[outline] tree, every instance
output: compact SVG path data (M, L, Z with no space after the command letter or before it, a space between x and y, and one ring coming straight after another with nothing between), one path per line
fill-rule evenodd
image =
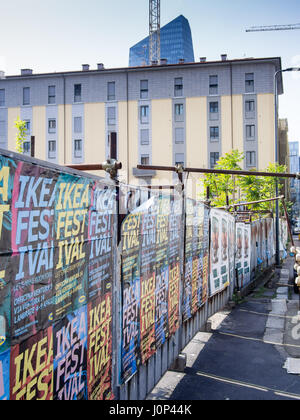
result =
M22 120L18 117L16 121L15 122L15 127L17 128L16 143L16 151L19 153L23 153L24 151L24 142L26 141L27 133L26 122Z
M230 204L244 202L256 201L265 199L274 198L276 194L276 179L280 183L280 179L273 177L260 177L255 174L256 170L253 168L253 175L242 176L238 176L215 174L206 174L204 180L204 185L209 187L212 198L212 205L221 207L226 206L226 196L229 197ZM242 170L240 165L244 158L244 154L237 150L233 150L218 161L214 169L235 170ZM266 202L251 205L251 209L256 210L265 210L274 211L275 202ZM265 171L272 173L282 173L286 172L286 166L277 164L270 163ZM286 203L288 210L292 204L288 202ZM282 214L283 208L280 202L280 208Z
M255 169L254 174L250 176L241 177L239 183L244 195L246 201L254 201L272 198L276 197L276 182L279 182L279 189L280 191L280 178L272 177L260 177L255 175ZM255 210L269 210L270 212L274 211L275 202L263 202L265 203L260 203L250 206ZM272 163L270 163L266 169L266 172L275 173L285 173L287 169L286 166ZM283 207L280 201L280 211L283 215ZM286 202L288 208L290 207L290 203Z
M204 179L204 183L205 187L209 187L212 198L212 206L222 206L226 205L226 196L230 196L231 202L236 202L236 199L238 191L238 177L230 175L222 174L207 174ZM214 169L233 170L240 170L242 169L240 165L244 158L244 154L239 152L238 150L233 150L229 153L226 153L225 156L221 157L217 163Z

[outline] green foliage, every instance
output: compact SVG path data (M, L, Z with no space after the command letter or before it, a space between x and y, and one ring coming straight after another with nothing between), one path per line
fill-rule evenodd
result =
M18 117L18 118L15 122L15 127L17 128L16 143L16 151L19 153L23 153L24 149L23 150L23 145L26 140L27 132L26 126L26 122L22 120Z
M210 192L213 198L212 203L213 206L222 206L226 205L226 194L230 197L234 197L237 193L238 187L238 183L234 176L230 175L222 174L208 174L205 176L204 183L205 187L210 187ZM226 153L216 164L215 169L234 170L241 170L240 162L242 162L244 158L244 154L239 152L238 150L234 150L230 153Z
M276 178L280 183L280 179L273 177L260 177L255 175L256 170L254 168L253 175L243 176L239 176L212 174L205 175L204 181L204 185L209 187L212 198L212 206L226 206L226 197L228 194L230 204L244 202L256 201L275 197L276 193ZM245 156L237 150L233 150L232 152L228 153L217 162L215 169L234 170L242 170L241 165ZM251 205L251 209L256 210L263 210L274 211L275 206L275 202L266 202ZM286 172L286 167L282 165L270 163L264 172L282 173ZM286 204L288 209L292 206L288 201ZM283 213L283 209L280 202L281 213Z

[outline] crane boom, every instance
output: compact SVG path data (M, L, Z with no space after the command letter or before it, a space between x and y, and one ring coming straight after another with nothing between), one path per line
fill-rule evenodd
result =
M160 0L149 0L149 58L150 64L155 60L159 65L160 61Z
M248 29L246 29L246 32L251 32L268 31L272 31L289 30L293 30L300 29L300 23L296 23L298 24L277 25L261 26L254 26Z

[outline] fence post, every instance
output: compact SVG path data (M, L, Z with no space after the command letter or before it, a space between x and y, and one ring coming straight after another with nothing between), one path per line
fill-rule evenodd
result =
M179 306L180 324L178 333L179 339L178 344L179 348L179 352L182 350L185 344L185 340L183 340L184 329L183 320L183 298L185 275L185 262L186 248L185 250L186 244L186 199L185 188L183 178L183 174L184 170L183 166L179 164L180 165L176 165L175 170L178 176L179 183L178 186L178 191L181 196L181 205L182 213L181 217L182 229L181 236L182 250L180 254L180 269L181 277L179 293L180 303L179 301Z
M35 157L35 136L31 136L31 147L30 149L31 157Z
M103 170L110 175L111 181L115 188L115 208L114 223L116 231L116 236L114 244L115 251L114 255L113 296L113 310L114 314L113 319L113 329L112 348L116 350L112 353L113 365L112 367L113 371L113 380L112 385L114 394L116 399L120 400L120 390L119 379L120 373L119 369L120 363L121 333L121 329L122 321L121 317L122 313L122 299L121 276L121 256L119 250L119 246L121 239L120 207L120 190L118 176L118 169L120 165L115 159L110 159L105 162L102 165Z

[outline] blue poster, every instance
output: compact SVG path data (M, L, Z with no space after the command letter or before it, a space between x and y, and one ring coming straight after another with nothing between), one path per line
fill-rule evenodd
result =
M0 400L9 400L9 388L10 382L9 383L10 362L10 351L8 350L0 355Z
M76 311L69 314L64 318L56 323L53 328L54 348L53 377L53 400L84 400L88 399L87 394L87 331L88 327L87 322L87 307L85 305Z

